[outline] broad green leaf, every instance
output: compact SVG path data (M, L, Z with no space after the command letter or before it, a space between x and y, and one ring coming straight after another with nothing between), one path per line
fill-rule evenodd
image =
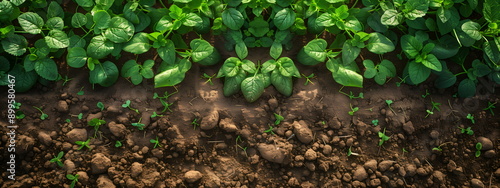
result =
M385 72L385 73L388 77L392 77L396 76L396 68L392 62L388 60L384 59L380 64L378 68L379 68L379 72Z
M25 92L29 90L33 85L37 83L38 76L36 72L34 71L30 71L26 72L20 64L14 64L14 67L8 73L16 77L16 83L14 87L17 93L18 92Z
M415 58L419 53L422 50L423 46L422 41L418 41L414 36L409 35L405 35L401 37L401 45L402 49L408 57L409 58Z
M95 3L100 6L103 10L107 10L113 5L114 1L115 0L95 0Z
M92 0L76 0L77 4L82 7L88 8L93 6L94 5L94 1Z
M440 72L442 69L441 63L440 62L433 54L429 54L428 53L427 58L421 63L430 69Z
M93 20L96 28L100 29L104 29L108 28L109 25L111 21L111 18L107 11L102 10L98 10L100 11L95 12L93 16Z
M335 21L337 21L332 18L332 14L328 13L323 13L315 20L315 24L319 26L330 27L335 25Z
M376 54L382 54L390 52L394 50L395 48L394 43L393 45L392 41L382 34L377 32L373 33L370 33L370 39L368 40L367 49L371 52L375 53Z
M419 18L425 16L428 10L429 4L429 0L410 0L405 4L405 8L404 13L405 11L405 17L411 20L416 20L414 19Z
M436 79L434 84L436 88L441 88L441 89L450 87L455 84L455 83L457 79L456 77L453 73L448 70L443 70L439 75L437 79Z
M14 10L13 3L12 3L8 1L1 1L0 4L0 22L10 22L12 19L13 12Z
M437 14L438 18L442 21L440 22L446 23L451 16L451 12L447 9L443 7L439 7L441 8L438 8Z
M285 30L292 26L295 21L295 16L296 16L294 11L288 8L286 8L277 12L273 20L276 27L281 30Z
M484 3L483 11L484 17L487 21L491 23L495 23L500 21L500 1L496 0L485 0Z
M135 75L138 75L140 70L140 65L134 60L128 60L122 67L121 72L121 76L124 77L131 77Z
M440 34L443 35L447 34L447 33L451 32L459 25L460 21L460 16L457 10L453 7L449 8L449 10L451 15L447 22L444 23L440 20L442 19L437 19L437 24L439 31Z
M381 16L378 12L374 12L374 13L370 15L367 19L367 23L369 27L378 32L383 33L387 31L389 26L382 24L381 20Z
M458 88L458 95L461 97L466 98L474 96L476 92L476 84L474 81L467 78L463 80L462 80L459 85Z
M202 25L203 23L203 22L202 18L198 15L194 13L188 13L183 23L183 25L187 26L192 27L199 25Z
M349 39L344 43L342 51L342 58L344 65L347 65L352 63L359 55L361 51L361 49L352 45L351 42L352 39Z
M58 17L55 17L48 19L45 25L46 25L48 29L52 30L56 29L57 30L62 30L64 27L64 20L63 22L62 18Z
M272 60L268 60L262 64L261 72L264 73L268 73L272 71L276 68L276 61L271 59Z
M487 65L482 63L478 60L477 59L473 61L472 65L474 69L473 72L474 75L478 77L482 77L488 75L491 71L491 70Z
M42 17L41 17L36 13L31 12L27 12L25 13L20 15L18 18L19 23L23 29L27 32L31 34L37 34L41 33L41 29L44 24Z
M58 73L58 69L57 65L52 59L48 58L44 58L39 60L35 63L34 71L35 70L37 74L41 76L42 78L53 81L57 79L59 75Z
M154 65L154 60L146 60L143 64L140 73L144 78L149 79L154 77L153 69L152 69Z
M64 12L62 8L57 1L52 1L49 5L47 9L47 18L49 19L55 17L65 18L64 17Z
M241 68L247 72L252 74L256 72L257 70L254 63L252 61L245 59L241 61L243 62L242 63Z
M240 59L243 59L247 57L248 55L248 50L244 42L242 41L238 42L237 41L235 48L236 53Z
M155 75L154 80L155 84L155 88L171 86L174 86L182 82L185 77L185 73L180 71L181 70L177 67L179 66L171 66L166 70L159 73Z
M445 59L453 57L458 53L461 47L456 38L451 36L448 34L443 36L437 41L430 41L436 46L432 49L431 53L435 55L438 59Z
M307 28L308 32L314 34L318 34L322 32L325 28L326 27L318 25L316 21L317 19L317 18L316 14L314 14L308 18L307 21Z
M238 58L234 57L230 57L227 59L226 60L221 68L222 72L222 74L227 77L232 77L236 76L239 72L239 67L241 63L241 62ZM222 75L218 75L218 77L221 77Z
M28 42L25 37L20 35L15 34L11 34L13 35L10 35L6 38L2 39L1 42L3 49L6 52L10 54L15 56L19 56L23 55L26 51L27 45L28 47Z
M344 66L344 64L337 59L330 59L327 63L327 68L332 72L332 76L336 82L344 86L357 87L362 87L363 83L363 76L358 73L351 68L353 67L348 66ZM356 64L351 64L354 65Z
M467 21L469 22L465 22L461 27L462 30L472 38L476 40L480 40L482 38L482 34L480 32L480 28L481 28L480 24L477 23L472 21Z
M10 2L16 6L18 6L24 3L26 1L24 0L10 0Z
M250 28L247 30L256 37L262 37L267 34L267 33L269 30L269 23L262 18L262 16L255 18L254 20L249 23Z
M169 16L174 19L179 19L184 15L186 15L183 12L182 8L181 8L175 4L174 4L170 6L169 9L170 13L169 11Z
M279 59L278 58L277 64L280 65L279 72L284 76L290 77L292 76L296 77L300 77L300 75L299 71L296 67L293 61L293 60L288 57L283 57Z
M421 63L416 63L415 61L411 61L410 63L409 61L408 73L410 78L412 82L416 85L423 82L424 81L430 76L431 70L432 69L430 69Z
M259 77L255 76L251 76L253 77L248 77L243 80L241 84L241 90L245 98L248 102L253 102L257 100L262 94L264 91L264 84L263 80L259 79Z
M218 52L216 48L214 48L212 53L207 57L198 62L199 64L207 66L212 65L214 65L220 62L221 60L221 56L219 52Z
M281 56L282 52L282 45L281 43L273 42L273 44L270 49L270 54L272 58L277 59Z
M64 48L68 47L70 43L69 40L69 39L65 32L64 32L60 30L51 30L45 38L45 40L47 44L50 48Z
M286 96L291 96L293 87L292 78L289 76L284 76L276 70L274 70L271 74L271 84L275 87L277 91Z
M327 42L323 39L315 39L311 41L303 48L305 53L306 54L310 57L319 62L324 62L327 56L326 47L327 49Z
M241 88L241 84L244 79L246 78L246 74L245 71L241 70L235 76L231 77L226 77L224 81L223 92L226 97L230 96L239 92Z
M379 72L375 75L374 80L375 82L380 85L384 85L386 81L387 77L386 73L384 72Z
M298 62L304 65L315 65L320 63L323 61L318 61L306 53L304 48L302 48L297 55L297 58ZM326 60L326 55L325 58Z
M237 10L233 8L228 8L222 12L222 20L225 25L229 28L233 30L238 30L243 26L244 22L244 18L242 14Z
M212 54L214 50L214 47L210 45L210 43L205 40L201 39L195 39L190 42L190 46L192 50L192 55L191 57L194 62L198 62Z
M129 41L126 44L123 49L124 51L129 52L135 54L141 54L147 52L151 47L150 43L149 45L149 40L147 36L149 34L141 32L136 34L135 34L133 38Z
M174 44L171 40L167 40L166 45L161 47L157 49L157 51L159 55L163 60L164 61L168 63L174 63L176 58L176 53Z
M75 68L80 68L84 66L87 61L87 55L85 49L84 49L81 47L76 47L69 49L67 55L67 59L66 59L69 66Z
M104 35L107 39L115 43L121 43L129 41L132 37L134 35L135 29L132 23L129 22L129 21L122 17L115 17L113 18L112 18L109 24L109 27L105 30Z
M393 9L389 9L383 12L385 13L381 16L381 23L385 25L391 26L395 26L400 24L403 18L403 17L397 10Z
M113 85L117 80L119 76L119 71L115 64L109 61L104 61L106 62L95 65L94 70L90 71L89 81L93 84L98 84L104 87L108 87Z
M93 58L96 59L101 59L105 57L111 53L113 51L114 47L113 42L106 40L107 39L103 36L99 35L100 36L96 36L91 39L90 43L87 48L87 52L88 56Z
M488 42L484 42L483 45L483 50L485 54L492 63L498 64L500 61L500 50L498 46L499 45L496 45L494 41L490 41Z
M188 71L189 71L192 66L191 60L190 62L189 60L184 58L185 59L178 59L177 64L177 65L179 69L179 71L184 73Z
M375 77L376 73L377 75L377 69L376 71L375 66L373 62L373 61L368 59L363 61L363 65L365 66L366 70L364 73L364 77L369 79Z
M201 16L201 20L203 21L199 24L194 26L194 31L198 33L199 34L206 34L210 32L211 27L210 18L209 18L205 16Z
M349 16L345 21L343 24L345 28L344 28L345 30L358 31L362 31L363 29L363 27L360 21L354 16Z
M163 32L168 31L173 29L173 24L170 17L166 16L163 16L158 22L155 27L155 30L158 31Z

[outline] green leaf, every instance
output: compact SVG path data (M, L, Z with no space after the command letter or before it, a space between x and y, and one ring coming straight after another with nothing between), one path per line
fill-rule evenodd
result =
M435 44L435 46L432 50L431 53L435 55L438 59L445 59L450 58L457 55L461 47L456 38L452 36L448 34L443 36L437 41L430 41Z
M140 73L144 78L149 79L154 77L153 69L152 69L155 63L154 60L146 60L143 64Z
M118 78L119 74L119 71L115 64L109 61L105 61L104 63L98 64L95 66L94 70L90 71L89 79L90 83L94 84L98 84L104 87L108 87L114 84Z
M94 1L92 0L76 0L77 4L82 7L88 8L93 6L94 5Z
M285 30L292 26L294 24L295 20L295 16L296 16L294 11L288 8L286 8L277 12L273 20L276 27L281 30Z
M461 97L466 98L474 96L476 92L476 83L473 81L467 78L463 80L462 80L459 85L458 88L458 95Z
M484 17L487 21L491 23L495 23L500 21L500 2L497 0L485 0L484 2L484 6L483 11Z
M251 61L246 59L242 61L242 63L241 68L247 72L252 74L256 72L257 70L254 63Z
M75 47L70 49L69 48L67 55L67 62L70 67L76 68L80 68L84 66L87 61L87 55L85 49L84 49L80 47Z
M107 10L113 5L114 1L115 0L95 0L96 5L99 5L103 10Z
M392 62L388 60L384 59L380 64L378 68L379 68L379 72L385 72L386 76L391 77L395 77L397 72L396 73L396 68Z
M279 59L278 58L277 64L280 65L279 69L280 73L284 76L290 77L292 76L296 77L300 77L300 75L299 71L296 67L293 61L293 60L288 57L283 57Z
M238 30L243 26L244 22L244 18L242 14L237 10L233 8L228 8L222 12L222 20L225 25L229 28L233 30Z
M235 48L236 53L240 59L243 59L247 57L248 55L248 50L245 43L242 41L238 42L237 41Z
M183 23L183 25L191 27L198 26L196 25L201 25L203 22L202 18L198 15L194 13L188 13Z
M332 17L332 14L328 13L323 13L317 18L315 23L319 26L330 27L335 25L335 21Z
M271 59L267 61L262 64L261 72L264 73L268 73L272 71L276 68L276 61Z
M394 43L393 45L392 41L382 34L377 32L373 33L370 33L370 39L368 40L367 49L371 52L375 53L376 54L382 54L390 52L394 50L395 48Z
M31 34L37 34L41 33L41 29L44 24L42 17L41 17L36 13L31 12L27 12L25 13L20 15L18 18L19 23L23 29L27 32Z
M110 22L107 29L104 32L104 36L109 40L115 43L121 43L129 41L132 37L134 35L135 29L132 23L129 22L129 21L122 17L113 17Z
M248 102L253 102L257 100L262 94L264 91L264 84L263 80L260 79L256 76L252 76L254 77L249 77L243 80L241 84L241 89L243 94L245 98Z
M157 49L159 55L163 60L164 61L168 63L174 63L176 58L176 53L174 44L171 40L167 40L166 43L166 45L161 47Z
M86 40L83 39L76 35L74 35L69 38L70 44L68 47L68 49L76 47L79 47L84 48L86 45Z
M16 6L18 6L24 3L26 1L24 0L10 0L10 2Z
M10 35L6 38L2 39L1 42L3 49L6 52L12 55L16 56L20 56L24 54L28 45L28 43L25 37L20 35L15 34L11 34L13 35Z
M348 17L347 18L343 24L344 24L345 30L358 31L362 31L363 29L363 27L361 23L355 16L352 15ZM340 26L339 28L341 28Z
M155 88L171 86L174 86L182 82L185 76L185 72L181 72L177 65L173 65L171 66L170 66L164 71L156 75L155 74L154 80L155 84Z
M100 11L96 11L93 16L93 20L96 28L101 29L106 29L110 23L111 19L110 15L106 11L102 10L98 10Z
M49 58L44 58L42 59L37 61L34 68L37 74L41 76L42 78L53 81L57 79L59 75L58 72L57 64L51 59Z
M91 57L95 59L101 59L105 57L111 53L113 51L114 47L113 43L111 41L105 40L107 39L103 36L99 35L100 36L96 36L91 39L90 43L87 48L87 54Z
M62 30L64 27L64 20L63 22L62 18L58 17L55 17L48 19L45 25L46 25L48 29L52 30L56 29L57 30Z
M235 57L228 57L230 58L226 59L222 67L221 66L222 74L227 77L231 77L236 76L239 72L240 71L239 67L242 62L237 58ZM218 77L221 77L223 75L218 75Z
M190 42L190 46L192 50L192 55L191 57L194 62L198 62L212 54L214 50L214 47L210 45L210 43L205 40L201 39L195 39Z
M330 59L327 63L327 67L332 73L332 75L335 81L340 84L344 86L357 87L362 87L363 83L363 79L362 75L361 75L355 71L353 67L348 66L344 66L340 60L336 58L334 59ZM351 64L354 65L356 64Z
M408 67L409 65L408 70L409 76L412 82L416 85L423 82L424 81L430 76L431 70L427 67L421 63L418 63L414 61L410 61Z
M151 47L151 45L149 43L148 34L146 33L141 32L136 34L135 34L132 39L127 42L123 49L124 51L129 52L135 54L141 54L147 52Z
M273 44L270 49L270 54L272 58L276 59L280 57L282 53L282 45L281 43L273 42Z
M444 35L452 31L459 25L460 21L460 16L456 8L452 7L449 9L451 15L447 22L444 23L440 20L442 19L437 19L437 25L439 30L439 34Z
M429 0L409 0L405 5L405 9L403 10L405 13L405 17L411 20L416 20L414 19L419 18L425 16L428 10L429 4Z
M268 22L264 20L262 16L255 18L254 20L249 23L250 28L247 30L256 37L262 37L268 33L269 29L269 24Z
M366 70L364 73L364 77L369 79L375 77L376 74L377 76L377 69L376 71L375 66L373 62L373 61L368 59L363 61L363 65L365 66Z
M33 85L37 83L38 76L36 72L32 71L26 72L20 64L14 64L14 67L8 73L16 77L16 83L14 87L17 93L18 92L25 92L29 90Z
M455 83L457 79L455 75L451 72L447 70L441 72L438 77L435 81L435 87L436 87L441 89L450 87L455 84Z
M128 60L122 67L121 72L121 76L124 77L131 77L135 75L138 75L140 70L140 65L134 60Z
M384 25L392 26L396 26L400 24L402 20L403 16L400 13L399 14L397 10L393 9L389 9L383 12L385 13L381 16L381 23Z
M416 57L422 49L423 47L422 41L418 41L414 36L409 35L405 35L401 37L401 46L403 50L408 57L412 59Z
M163 16L157 23L154 30L162 32L168 31L173 29L173 24L170 17L166 16Z
M212 65L214 65L220 62L221 60L221 56L219 52L218 52L216 48L214 48L212 53L207 57L198 62L199 64L207 66Z
M244 70L240 70L235 76L231 77L226 77L225 80L223 90L224 96L230 96L239 92L240 90L242 81L246 78L246 74Z
M177 65L180 71L181 72L185 73L185 72L189 71L189 70L192 66L191 60L190 62L188 59L179 59L181 60L177 61Z
M45 38L46 44L47 42L48 47L53 48L64 48L68 47L70 43L69 40L69 39L65 32L58 30L51 30Z
M466 21L461 27L462 30L472 38L476 40L480 40L482 38L482 34L480 32L480 28L481 28L480 24L477 23L472 21Z
M271 81L272 85L276 88L277 91L286 96L291 96L293 87L292 78L289 76L284 76L276 70L274 70L271 74Z
M440 61L432 54L428 54L426 59L422 61L422 64L430 69L440 72L442 69L442 67Z
M323 39L315 39L311 41L305 46L304 47L304 51L307 55L315 60L320 62L324 62L327 56L326 47L327 49L327 42Z
M359 55L361 51L361 49L357 47L352 45L351 41L353 40L351 38L344 43L342 51L342 59L344 64L347 65L353 62Z
M64 17L64 12L62 8L57 1L52 1L49 5L47 9L47 18L49 19L55 17L65 18Z

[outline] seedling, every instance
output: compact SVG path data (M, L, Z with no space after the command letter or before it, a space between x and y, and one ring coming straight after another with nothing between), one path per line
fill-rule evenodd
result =
M430 94L426 88L426 92L423 96L422 94L422 97L425 98L430 95Z
M18 112L17 110L15 114L16 118L17 119L24 119L25 117L25 116L24 112L23 112L19 110Z
M441 147L447 144L453 143L451 142L446 142L444 143L443 143L436 147L432 148L433 151L440 151L440 152L444 150L441 148Z
M463 134L465 133L469 135L473 135L474 133L474 131L470 128L472 127L464 128L458 127L461 131L462 135Z
M70 123L72 121L69 119L64 120L68 123Z
M85 87L81 87L79 91L78 90L77 95L81 95L80 96L84 95L84 93L83 88Z
M53 156L55 157L51 159L50 162L55 163L59 166L61 167L65 166L64 165L61 160L61 159L64 155L64 152L62 151L60 152L59 152L57 156Z
M426 110L427 114L425 117L426 118L430 115L434 114L434 112L430 110Z
M475 124L474 116L471 114L469 114L465 117L470 120L471 120L472 123Z
M128 100L123 104L122 105L123 108L128 108L133 111L134 111L139 114L140 113L139 110L131 107L131 102L132 101Z
M492 115L494 115L493 108L496 108L495 104L496 104L496 102L494 103L488 102L488 107L483 109L484 110L489 110Z
M97 133L99 130L100 126L105 124L106 122L107 121L103 120L97 118L93 118L92 120L88 122L88 125L93 127L95 131L94 134L94 138L96 138Z
M174 94L178 93L178 91L176 87L173 87L177 90L176 91L169 94L168 91L165 92L163 96L160 96L155 92L153 96L153 99L159 99L161 103L164 107L164 109L160 112L163 113L167 111L173 112L172 111L169 107L174 104L173 103L169 103L167 102L170 96L172 96Z
M103 111L105 107L103 103L101 102L99 102L95 105L102 111Z
M439 107L441 104L442 103L436 103L438 102L431 101L432 107L432 111L435 109L439 111L441 111Z
M134 123L132 123L132 127L133 126L137 127L138 130L144 130L145 124L140 123L142 119L141 117L138 122Z
M391 104L393 104L393 101L391 100L386 100L386 103L392 112L396 115L397 115L396 112L392 109Z
M155 110L151 116L151 118L159 117L163 117L163 115L157 114Z
M211 76L205 73L204 73L202 77L203 78L208 80L204 82L206 83L204 84L209 83L211 85L213 85L212 79L217 75L216 73Z
M47 119L48 118L48 114L46 114L41 110L42 109L35 106L33 106L34 108L41 112L41 114L40 119L43 120Z
M115 140L115 145L113 145L117 148L122 146L123 145L121 141L117 140L116 142Z
M404 78L398 77L400 80L400 81L395 83L397 87L400 87L402 83L404 83L406 79L409 75L405 76Z
M379 130L378 135L379 139L380 137L379 144L377 145L381 146L385 143L384 142L390 139L390 137L385 134L386 130L385 127L383 131L384 132L380 132Z
M481 155L482 145L483 144L479 142L475 145L476 149L475 156L478 157Z
M304 75L306 74L301 74L306 80L304 84L304 85L308 85L309 83L314 85L314 84L311 80L311 79L316 78L316 77L314 73L312 73L308 76Z
M244 151L246 156L248 157L247 152L246 151L248 147L242 147L242 146L238 144L238 142L242 142L241 136L239 134L235 140L236 142L236 146Z
M402 152L404 156L404 153L408 153L408 151L404 148L402 148Z
M86 148L91 149L89 143L90 143L90 139L85 140L87 141L76 141L75 143L80 146L77 150L80 150L86 147Z
M70 188L74 188L76 184L78 181L79 176L78 174L72 175L73 174L68 174L66 175L67 179L71 180Z
M372 119L372 123L374 126L378 126L379 120L378 119L374 119L373 121Z
M80 121L83 117L83 113L79 113L78 116L77 116Z
M71 80L72 80L72 78L68 78L66 75L65 78L61 77L60 76L60 80L63 80L62 86L65 86L67 83L68 82Z
M350 146L347 153L347 156L351 156L352 155L357 156L360 154L353 152L352 151L352 146Z
M349 115L353 116L355 112L357 112L359 109L359 107L354 107L353 109L352 104L350 104L351 111L348 112Z
M154 148L161 147L162 147L158 139L158 137L155 138L157 139L152 139L151 138L150 143L153 143L154 144Z
M196 127L201 125L198 123L197 122L197 118L195 118L191 123L192 126L193 124L193 129L196 130Z
M270 126L269 125L269 129L265 130L264 133L270 133L274 135L275 133L273 131L274 127Z
M276 113L274 113L274 115L276 119L274 123L275 125L279 125L280 124L283 119L284 121L284 117Z
M14 109L20 109L20 106L23 104L18 102L12 102L14 103L10 103L12 104L11 108Z
M354 95L352 91L351 90L349 94L348 94L342 91L342 90L344 86L343 85L339 91L339 93L343 94L347 96L352 100L352 99L363 98L364 98L364 95L361 91L357 97Z

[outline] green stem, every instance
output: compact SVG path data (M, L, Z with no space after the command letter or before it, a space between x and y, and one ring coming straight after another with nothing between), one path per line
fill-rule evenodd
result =
M165 8L167 8L163 2L163 0L159 0L160 4Z

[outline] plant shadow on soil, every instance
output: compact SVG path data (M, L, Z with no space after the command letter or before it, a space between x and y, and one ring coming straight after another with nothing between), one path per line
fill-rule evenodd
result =
M209 67L194 65L183 82L176 87L179 92L169 98L171 112L162 113L163 117L150 117L153 112L160 113L164 108L158 99L153 99L153 93L175 92L175 87L154 89L152 78L136 86L121 77L114 86L107 88L96 86L94 90L88 80L88 73L69 68L67 75L74 78L63 86L61 81L48 86L38 85L27 93L16 93L16 101L22 103L21 109L27 117L18 121L17 142L18 167L16 181L7 180L7 172L2 171L1 187L33 187L68 186L70 182L64 175L77 173L81 176L76 186L108 187L112 184L119 187L258 187L427 187L500 186L500 118L482 110L489 102L500 102L498 93L479 92L477 96L467 99L453 98L453 89L441 90L434 89L430 81L415 87L407 85L396 86L397 78L380 87L371 80L365 80L364 88L342 88L343 92L357 95L363 91L364 99L352 99L338 92L340 88L323 64L308 67L295 63L305 76L314 73L313 84L305 85L305 78L294 79L294 89L291 97L284 97L270 86L255 103L247 103L241 94L225 97L222 92L223 82L219 79L213 79L213 86L200 77L205 73L212 75L216 73L221 64ZM91 139L92 150L79 150L74 141L93 137L94 129L86 124L93 118L102 118L108 123L102 126L96 138ZM7 122L1 119L2 137L0 145L2 167L7 162ZM267 48L250 49L248 60L263 62L270 58ZM61 151L65 151L63 168L48 161ZM390 138L380 148L378 133L384 129ZM441 103L440 110L427 117L426 111L432 108L431 101ZM483 143L482 156L474 157L475 145L479 140ZM41 107L50 117L45 120L39 120L40 113L31 106ZM462 134L458 127L471 127L474 131L473 135ZM131 106L139 110L140 114L121 106L127 100L131 100ZM285 118L279 125L274 125L274 112ZM281 55L294 57L299 49L295 48ZM139 130L130 124L138 122L145 124L145 130ZM149 140L158 137L161 147L155 148ZM475 124L465 117L470 113L475 116ZM105 106L103 112L95 105L101 101ZM360 108L352 116L348 114L352 107ZM392 111L384 100L393 100ZM221 52L224 58L235 55L228 52ZM118 148L114 146L117 140L122 142L124 146ZM216 46L223 48L221 40L215 39ZM263 133L273 125L273 133ZM357 155L347 156L349 148ZM84 95L76 95L83 86ZM6 101L6 95L1 94L0 101ZM379 120L378 126L372 125L372 120ZM80 113L85 114L81 120L76 117ZM2 118L7 116L6 110L2 110ZM191 124L195 118L200 125ZM432 150L439 145L442 151ZM426 90L431 94L424 98ZM3 102L2 109L8 105ZM494 113L500 114L496 108Z

